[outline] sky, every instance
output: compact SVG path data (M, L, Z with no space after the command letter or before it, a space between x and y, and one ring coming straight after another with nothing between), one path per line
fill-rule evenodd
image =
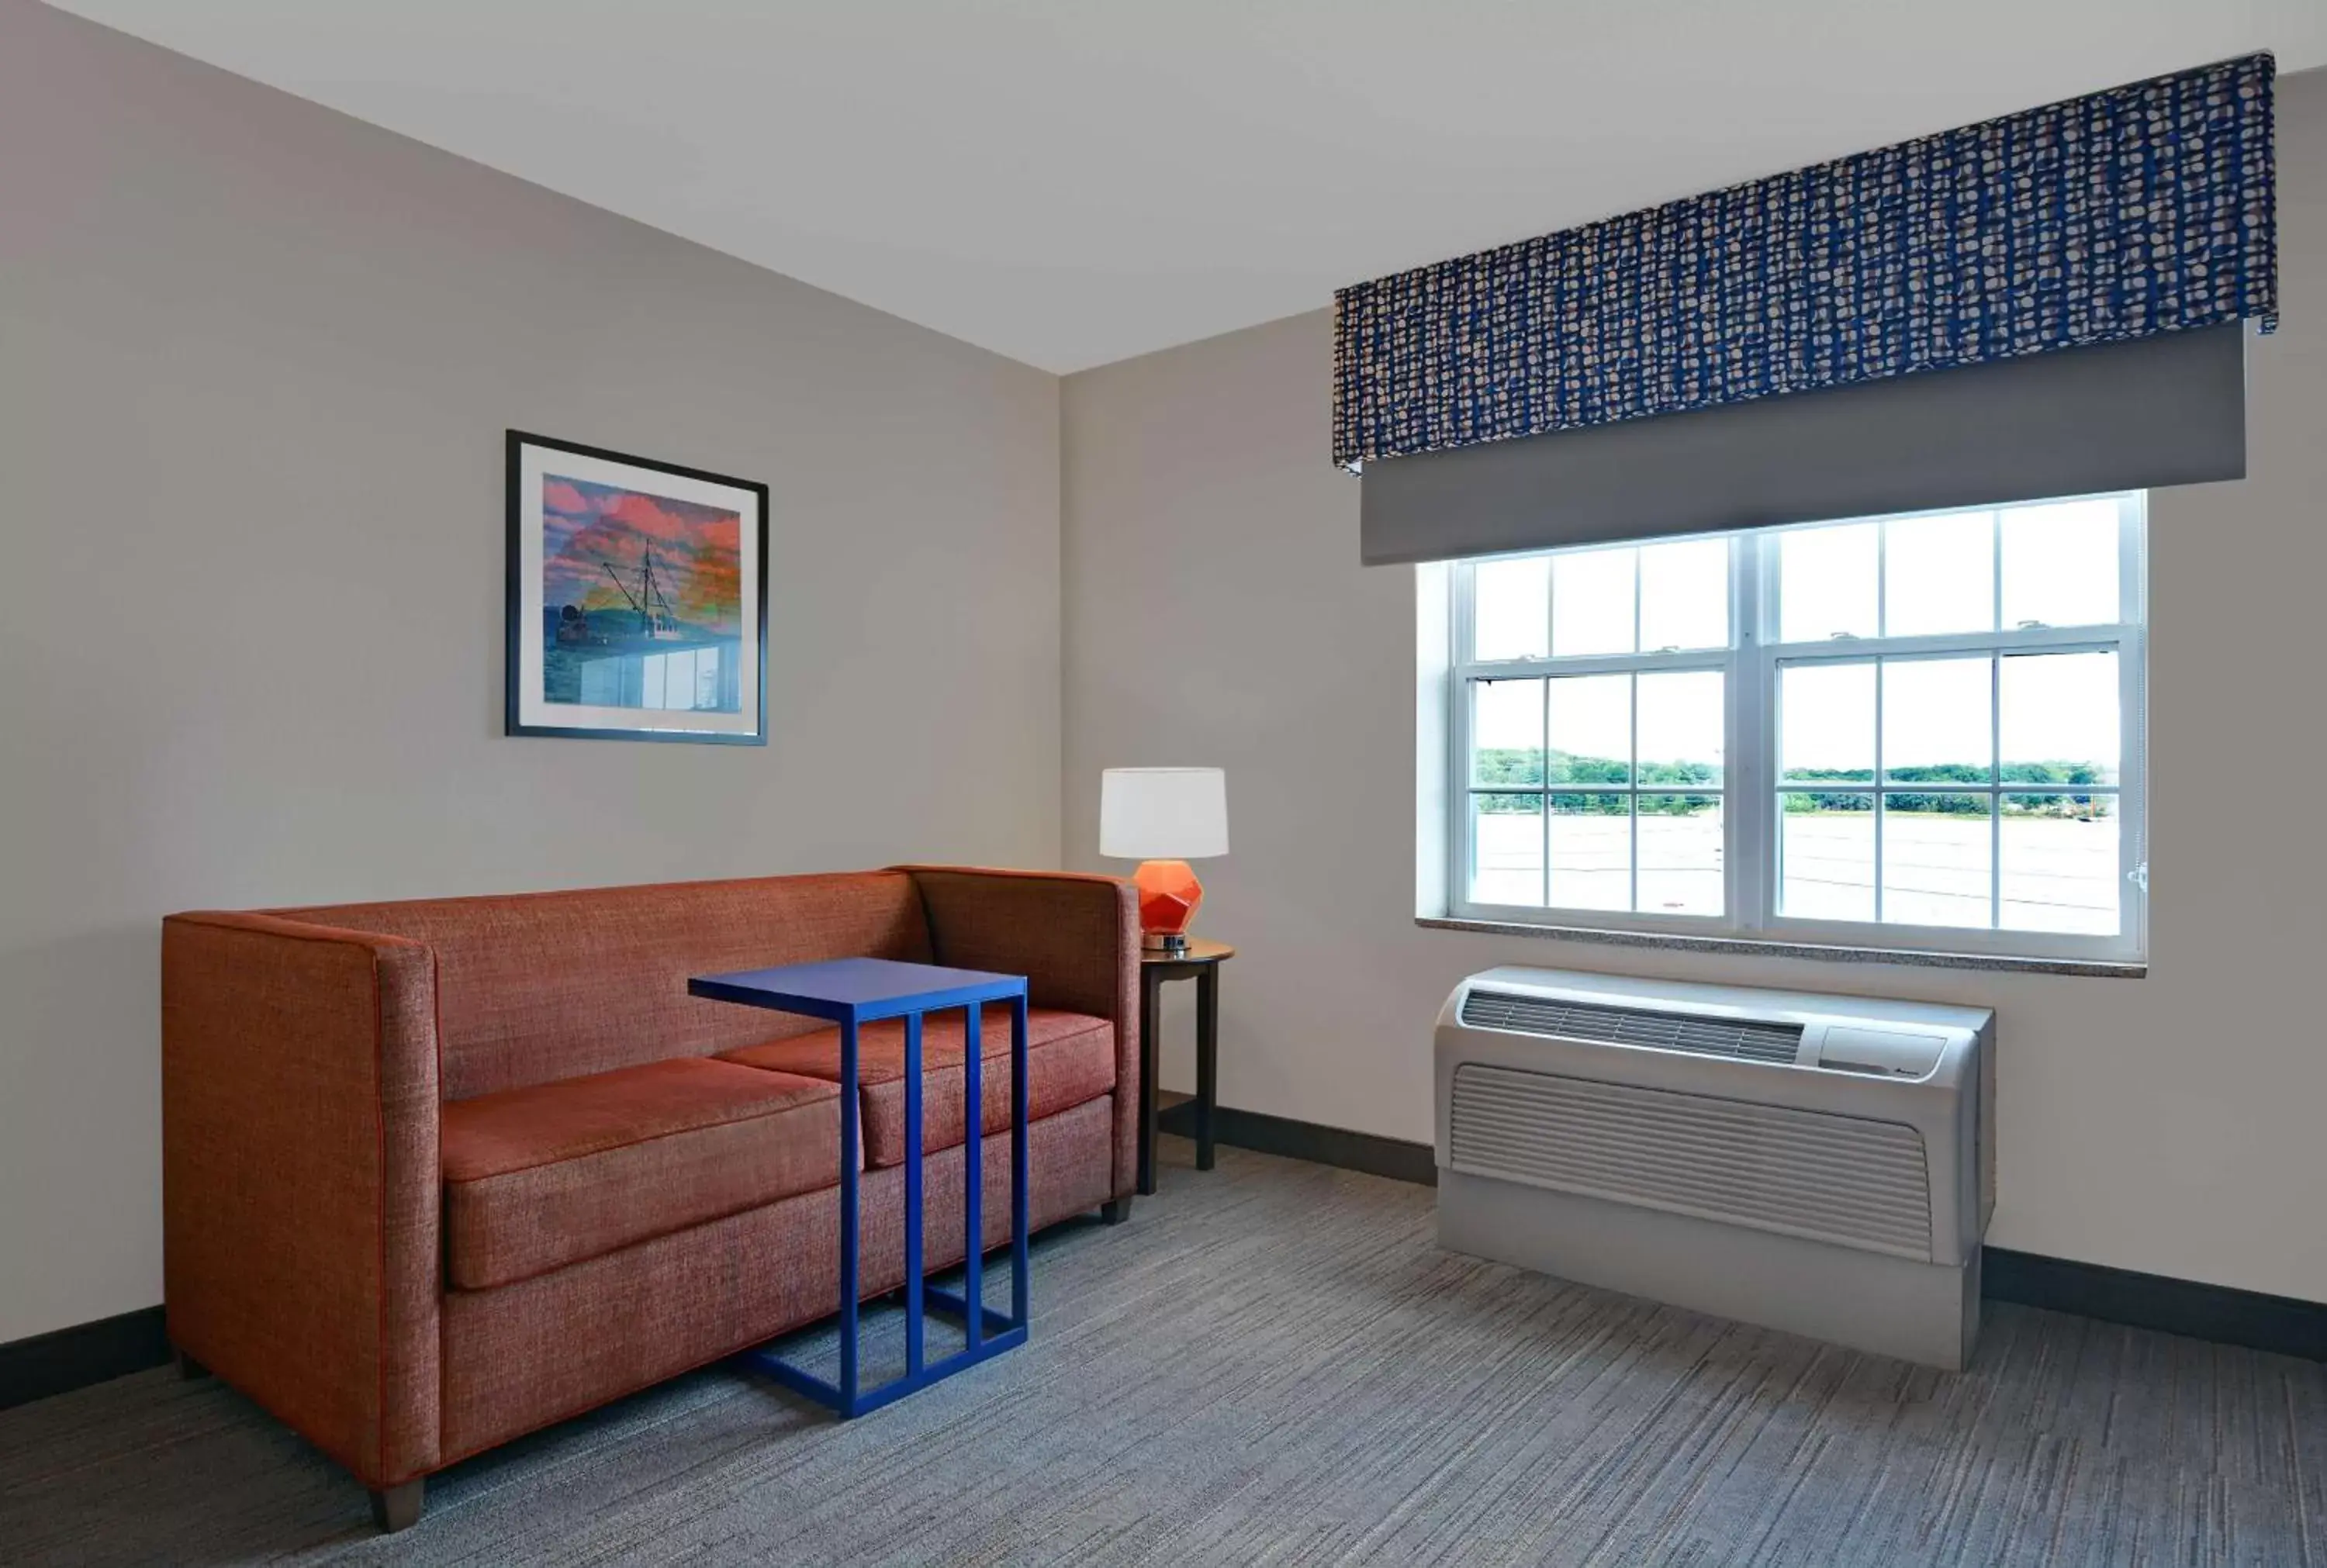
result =
M543 602L552 608L575 602L592 610L625 608L626 601L605 568L610 562L634 593L645 552L653 550L657 580L682 620L707 630L733 632L741 629L740 520L733 511L621 488L547 475L543 486Z
M2116 622L2120 595L2117 502L2101 499L1787 530L1780 538L1779 623L1782 641L1828 644L1856 638L1977 631L2036 622L2058 627ZM1730 540L1713 538L1498 560L1474 567L1474 638L1480 660L1633 652L1636 602L1640 648L1719 649L1729 644L1726 574ZM1996 672L1986 657L1886 661L1881 737L1886 768L1958 762L1986 766L1999 727L2003 761L2094 761L2116 768L2120 743L2116 656L2091 653L2007 657ZM1781 675L1781 767L1809 769L1872 768L1876 728L1876 668L1863 664L1789 665ZM1642 674L1639 692L1639 755L1643 761L1719 761L1724 733L1722 677L1709 673ZM1594 756L1625 755L1632 721L1631 677L1616 675L1562 678L1549 690L1549 748ZM1530 681L1478 686L1473 741L1481 747L1535 748L1546 740L1543 693ZM1990 711L2000 694L2000 727Z

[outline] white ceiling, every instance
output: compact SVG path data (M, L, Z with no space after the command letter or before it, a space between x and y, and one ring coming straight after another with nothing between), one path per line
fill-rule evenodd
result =
M64 0L64 8L1033 364L1069 371L1320 306L1339 284L2262 46L2288 71L2327 62L2327 5L2316 0Z

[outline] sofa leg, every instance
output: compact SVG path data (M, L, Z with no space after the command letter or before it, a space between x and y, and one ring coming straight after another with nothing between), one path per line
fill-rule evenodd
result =
M1132 1203L1132 1198L1127 1195L1107 1200L1100 1206L1099 1213L1103 1223L1109 1226L1120 1225L1129 1218Z
M209 1376L209 1370L203 1364L182 1349L173 1347L173 1363L180 1379L189 1381L199 1379Z
M419 1520L423 1510L425 1482L424 1479L415 1479L397 1486L371 1489L369 1494L375 1525L382 1533L396 1533L410 1527Z

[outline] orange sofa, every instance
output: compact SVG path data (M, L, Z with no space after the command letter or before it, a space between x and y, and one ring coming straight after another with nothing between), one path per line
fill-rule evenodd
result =
M880 872L169 917L163 930L162 1013L166 1309L169 1337L190 1372L207 1367L262 1405L361 1479L386 1528L418 1517L422 1477L470 1455L837 1311L838 1050L836 1031L810 1020L688 997L689 975L858 955L1025 975L1029 978L1030 1222L1039 1227L1098 1208L1112 1222L1127 1213L1136 1149L1138 930L1132 889L1112 878L916 866ZM901 1026L863 1036L863 1289L873 1296L902 1283ZM925 1254L933 1267L961 1258L962 1014L932 1014L925 1041ZM1007 1241L1010 1199L1008 1010L987 1008L982 1149L986 1246Z

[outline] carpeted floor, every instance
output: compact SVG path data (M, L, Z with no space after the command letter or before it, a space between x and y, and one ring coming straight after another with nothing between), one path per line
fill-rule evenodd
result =
M1028 1348L860 1422L836 1425L747 1374L697 1374L464 1464L432 1481L423 1524L400 1536L375 1537L355 1483L230 1390L156 1371L0 1414L0 1559L12 1563L801 1563L1976 1564L2327 1564L2327 1367L2016 1308L1994 1307L1976 1369L1949 1377L1562 1283L1434 1249L1429 1190L1229 1150L1208 1175L1169 1140L1164 1189L1121 1227L1072 1225L1037 1243L1035 1331Z

